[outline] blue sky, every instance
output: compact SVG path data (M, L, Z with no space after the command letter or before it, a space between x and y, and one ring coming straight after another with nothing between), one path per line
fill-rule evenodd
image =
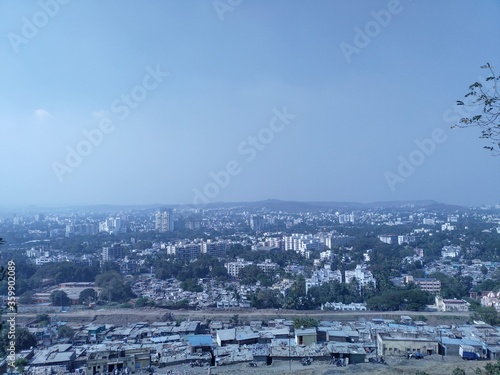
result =
M500 1L317 1L259 0L141 1L53 0L31 1L1 0L0 5L0 105L1 165L0 206L22 205L191 203L197 201L251 201L271 198L291 200L358 201L433 199L448 203L468 205L499 203L500 159L485 151L477 129L451 130L452 121L460 117L454 103L465 95L468 85L486 73L478 67L487 62L500 67L500 52L495 41L500 33ZM425 155L415 142L431 139L434 129L441 129L439 141L432 140ZM83 132L101 132L92 145ZM275 113L289 113L283 122ZM354 53L345 53L345 45L351 46ZM360 39L357 30L370 34Z

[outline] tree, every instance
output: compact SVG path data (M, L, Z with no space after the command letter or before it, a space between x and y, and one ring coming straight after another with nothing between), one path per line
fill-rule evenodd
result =
M466 375L466 374L465 370L462 369L457 367L453 370L452 375Z
M72 328L66 325L63 325L58 328L58 337L60 338L64 338L73 339L75 332Z
M35 303L34 294L36 294L32 291L28 291L19 297L19 303L23 305L30 305Z
M36 337L25 328L16 325L15 343L15 347L17 352L28 349L32 347L36 347L37 343ZM8 331L7 329L4 329L0 337L0 355L2 356L6 355L6 350L9 346L10 341Z
M79 302L82 304L89 305L96 302L98 297L98 293L92 288L87 288L83 290L82 290L79 295Z
M61 290L57 290L51 293L51 297L52 305L55 306L66 306L70 305L70 300L66 292L65 292Z
M305 317L300 317L294 318L293 323L294 328L296 329L300 329L301 327L306 328L315 328L319 325L319 321L315 319L310 317L304 316Z
M95 282L96 286L101 287L102 289L99 299L111 302L117 302L122 303L127 302L130 298L134 297L134 293L132 292L130 284L126 282L123 278L121 274L113 270L104 273L96 277Z
M481 320L488 324L493 325L497 325L500 321L500 319L496 310L495 307L491 306L478 306L471 315L472 318L476 320Z
M488 63L480 68L488 70L488 75L483 82L475 82L469 86L469 91L464 97L469 101L457 101L457 105L464 106L470 111L470 115L460 119L459 123L451 127L456 127L460 128L479 127L482 135L478 138L489 140L490 146L484 146L484 148L489 150L495 155L500 155L500 98L497 83L500 79L500 77L496 76L491 65Z

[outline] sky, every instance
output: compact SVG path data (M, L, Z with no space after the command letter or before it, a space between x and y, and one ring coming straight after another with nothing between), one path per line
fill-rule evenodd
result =
M108 0L0 0L0 206L110 204L184 204L275 199L302 201L341 201L364 202L431 199L449 204L472 205L500 203L500 159L486 151L478 129L450 129L464 113L454 104L466 94L469 85L487 74L480 66L489 62L500 72L500 51L498 47L500 2L493 0L476 1L450 0L331 1L247 0Z

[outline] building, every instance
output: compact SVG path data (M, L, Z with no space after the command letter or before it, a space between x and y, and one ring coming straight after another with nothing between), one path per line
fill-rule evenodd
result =
M123 257L123 250L121 244L114 244L108 247L103 247L102 252L102 256L103 262L113 261L115 260L122 259Z
M270 259L266 259L264 262L260 263L257 264L257 268L258 266L264 273L269 274L273 274L275 270L279 269L279 265L275 263L271 262L271 260Z
M422 290L425 291L435 294L440 294L441 292L441 281L435 278L413 278L413 276L406 276L405 279L405 283L407 284L412 282Z
M167 254L171 255L175 255L178 259L194 260L198 258L201 253L202 247L201 243L193 243L189 244L179 243L175 245L168 245L166 249L167 250Z
M438 311L447 312L468 312L469 310L470 304L464 300L452 299L444 299L440 296L435 296L435 304Z
M379 240L387 244L394 244L398 242L398 236L394 235L379 235Z
M424 355L429 355L438 353L438 340L434 337L430 335L421 333L410 333L388 332L377 332L377 350L379 356L403 356L412 353L420 353Z
M237 278L241 269L248 266L253 265L253 263L245 260L241 258L236 258L238 259L234 262L229 262L224 265L228 272L228 274L236 278Z
M99 232L106 232L110 234L114 234L127 233L128 226L128 222L124 219L120 217L115 217L117 218L109 218L104 221L99 223Z
M155 230L159 231L160 232L168 232L173 231L174 227L173 214L171 209L164 209L164 210L156 212L155 217Z
M137 370L144 369L150 366L150 348L140 348L136 349L114 350L107 350L89 353L86 370L86 375L94 375L100 373L112 373L116 370L121 371L128 369L130 373L135 372Z
M408 244L414 242L415 242L416 239L415 236L409 235L400 235L397 237L397 241L398 245L401 245L406 243Z
M229 247L227 242L223 241L215 241L207 240L206 242L202 242L201 247L201 253L210 255L214 257L220 258L225 256L228 248Z
M442 248L441 255L442 258L452 258L459 257L461 252L461 250L460 246L454 245L448 245L450 246L445 246Z
M296 329L295 332L295 341L296 345L306 345L304 346L315 344L317 343L317 333L316 328L307 328L305 329Z
M250 220L250 226L252 230L257 231L261 231L263 227L264 222L264 218L260 215L251 215Z

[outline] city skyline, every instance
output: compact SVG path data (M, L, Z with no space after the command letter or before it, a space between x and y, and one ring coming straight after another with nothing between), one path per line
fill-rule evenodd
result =
M478 3L469 1L417 2L406 0L343 2L318 1L314 4L264 1L150 2L144 4L128 0L117 3L44 0L29 2L5 1L0 4L0 36L2 93L0 100L2 183L0 187L0 207L95 205L205 204L217 202L241 202L274 199L303 202L374 202L428 200L465 206L499 203L500 159L486 151L478 129L449 129L469 112L455 105L467 92L468 85L486 76L480 66L489 63L500 73L500 53L490 42L499 32L500 3L491 0Z

